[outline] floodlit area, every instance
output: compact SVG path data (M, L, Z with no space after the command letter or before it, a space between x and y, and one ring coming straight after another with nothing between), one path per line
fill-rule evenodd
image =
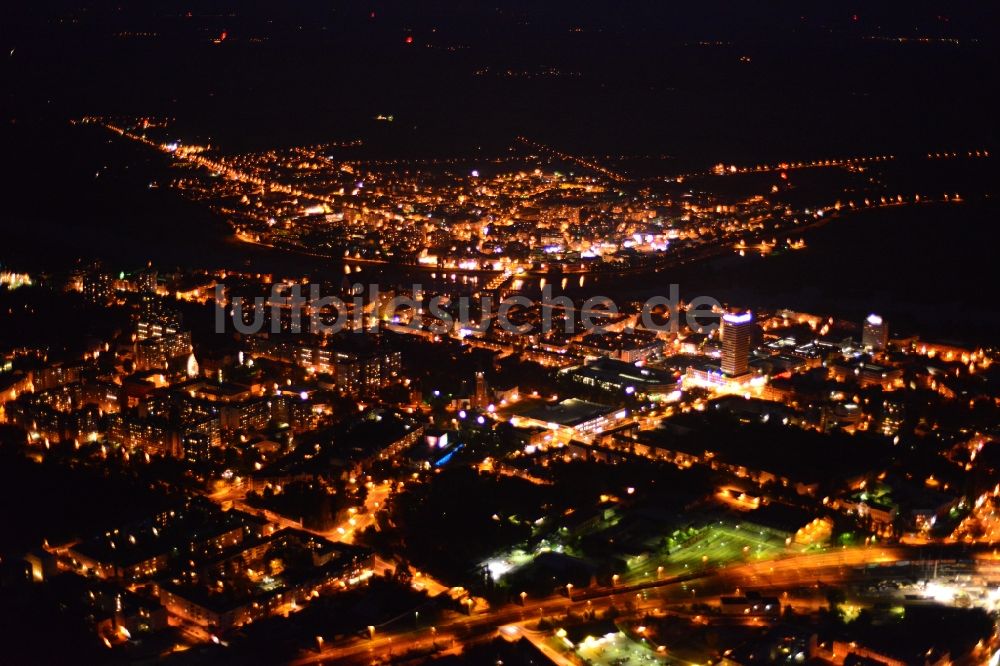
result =
M669 537L667 544L661 551L650 556L640 556L627 559L628 569L625 579L638 580L654 576L674 575L704 568L723 566L734 563L749 562L774 558L790 551L786 545L784 537L750 524L721 522L696 529L676 532Z
M623 582L636 582L697 571L709 568L771 559L794 552L786 543L786 536L748 523L722 521L699 527L677 530L663 538L663 545L646 553L631 556L621 555L628 568L619 576ZM530 564L537 556L547 552L563 553L571 556L587 555L546 538L532 549L516 548L504 553L499 553L480 564L489 571L492 579L497 582L514 571Z
M991 584L981 579L969 578L938 578L923 582L900 586L899 594L909 598L935 602L947 605L969 608L981 608L987 612L994 613L1000 611L1000 587L995 583Z
M515 548L506 553L502 553L480 564L487 569L493 581L498 581L513 571L529 564L539 555L546 552L564 553L566 549L561 545L552 545L546 540L530 551L523 548Z
M635 642L619 632L597 637L586 636L577 647L576 653L585 663L597 666L624 666L644 664L654 664L667 663L666 653L657 653L655 649L644 642Z

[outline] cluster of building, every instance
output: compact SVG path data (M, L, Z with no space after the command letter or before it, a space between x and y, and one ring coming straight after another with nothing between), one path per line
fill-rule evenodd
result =
M207 334L187 323L213 310L217 284L231 296L273 292L274 276L199 271L164 275L150 268L118 275L90 266L62 281L50 276L37 289L69 290L90 308L121 318L122 325L73 356L23 346L0 350L0 420L25 430L28 456L42 461L53 447L83 461L153 470L152 462L168 461L179 477L150 480L187 498L142 520L35 550L25 556L26 570L34 580L62 579L70 571L88 584L65 592L90 608L100 635L113 644L127 632L157 632L172 618L223 634L268 617L293 613L315 599L366 583L375 569L374 551L358 545L366 528L387 529L394 495L411 484L428 484L448 466L473 465L481 477L506 476L537 486L554 486L553 466L574 461L659 467L710 479L712 489L687 505L758 535L762 548L797 554L819 552L847 532L862 540L915 544L986 543L1000 535L999 491L980 482L998 469L995 427L954 418L954 408L998 405L990 351L901 336L876 314L855 322L787 310L718 311L718 331L647 328L636 305L598 317L601 331L564 328L573 306L557 315L554 330L518 335L499 326L432 333L405 325L425 315L427 299L447 293L448 286L428 288L408 311L389 312L383 298L355 303L360 323L341 332L294 332L281 303L263 302L270 317L258 331ZM663 535L678 519L652 507L630 507L628 489L560 517L581 536L575 542L610 557L651 562L662 554ZM783 605L769 596L724 596L717 614L772 622ZM548 539L542 564L563 572L558 529ZM544 535L550 518L541 510L509 520ZM537 305L513 311L514 323L540 324L550 314ZM903 448L941 452L901 466ZM322 504L330 508L318 523L303 515ZM841 650L816 645L812 654Z
M863 175L883 160L862 158L745 169L730 167L654 181L634 181L606 167L521 139L517 144L520 164L485 158L481 166L460 170L430 160L421 168L400 170L396 162L355 162L335 157L335 146L294 148L225 156L217 148L151 138L164 130L137 119L84 118L83 124L96 124L169 155L189 170L170 184L185 194L210 204L230 221L242 241L367 262L419 265L447 271L547 271L555 268L567 273L631 270L715 252L767 252L804 247L802 239L785 238L842 210L927 201L918 195L906 198L875 193L842 203L841 198L867 191L874 182ZM793 186L787 172L805 167L837 169L857 179L858 187L829 191L829 200L810 206L792 206L782 195ZM729 193L725 186L710 194L700 187L684 187L682 183L771 171L782 175L774 184L754 192Z
M108 583L145 591L144 611L158 616L166 613L220 632L280 613L285 613L321 594L362 584L372 573L374 562L372 552L357 546L333 542L304 531L289 528L277 529L265 519L237 510L221 511L214 503L196 498L134 524L126 525L79 542L50 546L43 559L55 559L57 563L86 577L96 577ZM149 625L150 632L165 625ZM119 595L130 593L119 588Z
M273 334L267 331L243 337L237 345L204 346L197 350L179 309L190 284L212 280L194 275L177 275L158 280L156 270L147 269L115 278L97 266L72 273L65 288L83 292L85 298L96 305L126 308L129 323L111 339L100 341L83 358L61 359L50 357L47 350L13 350L5 372L0 375L0 417L24 428L32 441L49 443L98 443L132 454L164 455L194 463L209 463L222 457L223 449L241 449L252 439L310 430L331 419L334 403L342 399L372 399L384 388L402 383L400 351L387 348L378 337L349 332L335 337Z

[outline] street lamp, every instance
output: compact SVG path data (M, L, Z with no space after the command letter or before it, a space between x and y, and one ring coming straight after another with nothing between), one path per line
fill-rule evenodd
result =
M526 605L525 604L525 601L527 594L524 590L519 595L521 602L522 606Z
M574 587L572 583L567 583L565 587L567 596L569 599L571 596L571 591L573 587Z
M612 576L612 582L613 586L617 586L620 577L617 573Z
M324 640L322 636L317 635L316 638L318 652L322 652L323 648Z

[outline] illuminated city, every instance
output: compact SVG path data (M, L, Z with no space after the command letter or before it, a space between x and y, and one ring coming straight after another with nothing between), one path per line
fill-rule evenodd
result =
M121 6L96 0L63 0L50 7L18 6L3 46L10 80L3 133L10 147L0 234L0 484L7 519L0 547L0 664L721 665L777 664L967 666L1000 663L1000 317L996 286L998 24L987 10L926 1L899 7L586 2L410 3L388 0L265 6L230 2Z

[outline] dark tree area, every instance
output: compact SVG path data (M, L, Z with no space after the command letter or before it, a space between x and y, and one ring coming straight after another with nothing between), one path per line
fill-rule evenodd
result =
M5 526L0 535L0 554L19 556L28 550L41 546L46 539L55 544L122 525L147 516L151 510L169 505L171 498L149 483L112 465L102 468L63 464L55 454L38 464L23 456L24 434L20 429L0 426L0 506L5 507Z

